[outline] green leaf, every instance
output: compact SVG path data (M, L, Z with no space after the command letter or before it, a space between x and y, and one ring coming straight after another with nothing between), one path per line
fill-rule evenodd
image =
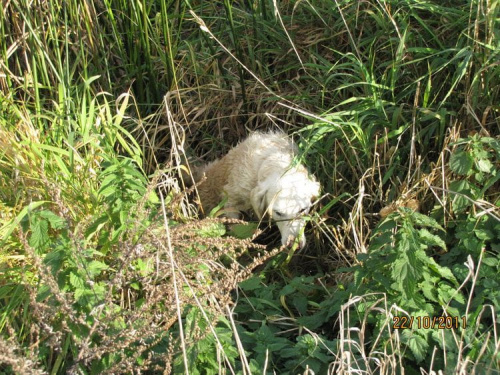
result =
M251 238L255 233L258 227L258 223L249 223L245 224L237 224L231 225L231 228L228 234L235 237L240 239L244 239Z
M76 290L75 288L74 296L75 300L81 303L84 301L85 297L87 297L90 293L90 291L83 288L77 288Z
M47 298L52 295L52 292L49 286L44 284L42 284L38 289L36 299L37 302L41 302L45 300Z
M468 181L462 180L457 181L453 181L449 184L449 188L450 192L455 193L453 197L452 204L453 209L457 214L463 211L471 205L471 200L466 198L468 197L472 199L472 187Z
M109 219L109 217L105 214L98 218L93 222L89 225L85 232L85 236L87 240L89 240L97 233L108 223Z
M460 175L468 175L473 167L474 160L470 154L462 150L458 150L451 155L449 164L452 171Z
M455 283L457 283L456 279L451 270L447 267L442 266L437 263L436 263L434 259L429 257L428 263L429 267L443 278L447 279L454 282Z
M392 277L396 282L398 286L398 290L403 293L408 300L414 293L416 283L414 279L412 273L413 267L410 265L408 260L404 258L398 258L392 266Z
M308 306L308 302L307 298L303 295L301 294L297 294L292 298L292 302L294 306L301 315L306 315Z
M36 218L32 224L31 223L31 228L32 232L29 241L29 245L36 249L41 249L49 242L48 229L49 226L47 221L43 219Z
M431 217L409 209L406 209L407 214L409 214L414 224L425 227L428 227L439 230L444 231L442 227L435 219Z
M292 285L288 284L284 286L284 287L280 292L280 296L286 296L296 292L296 290Z
M442 305L448 305L452 299L454 299L462 303L464 301L460 293L458 292L453 288L449 285L445 283L441 283L438 287L438 297Z
M149 202L156 205L160 203L160 199L156 193L157 192L151 191L148 196L148 202Z
M54 249L46 254L43 260L44 264L48 265L51 269L53 274L55 275L57 271L59 271L63 264L65 257L64 246L58 246L58 248Z
M482 259L482 263L488 266L492 267L496 267L499 265L500 261L498 258L489 257L485 257Z
M203 226L202 228L196 231L197 234L203 237L212 238L220 237L222 236L226 233L226 229L224 223L214 222Z
M299 324L304 326L311 330L315 330L317 329L324 324L328 319L328 312L325 310L320 310L319 312L313 315L305 315L297 318L297 321Z
M403 330L402 335L406 343L417 361L418 362L422 362L425 358L429 345L427 342L427 340L418 334L417 331L409 330Z
M102 196L107 197L113 194L113 193L117 188L117 187L114 181L119 179L119 176L118 176L114 174L109 174L111 175L107 175L101 183L100 190L99 188L98 194Z
M491 173L493 169L493 164L487 159L481 159L477 161L476 162L476 166L480 172Z
M66 223L65 220L49 210L44 210L39 213L39 216L45 219L49 222L52 229L61 229L66 227Z
M85 289L85 282L77 273L73 272L71 272L70 275L70 284L77 289Z
M261 287L261 281L259 277L255 276L250 278L239 283L239 286L242 290L247 291L251 291L257 289Z
M426 245L427 247L430 246L437 246L443 249L446 249L446 245L445 243L440 237L429 232L427 229L423 228L418 231L419 235L419 239L423 241Z
M434 285L427 282L421 284L420 287L420 289L425 297L429 300L433 302L438 302L438 300L435 291L435 287Z
M88 266L87 270L91 277L94 277L100 274L103 270L107 270L109 268L105 263L95 260L94 260L89 263L88 262Z

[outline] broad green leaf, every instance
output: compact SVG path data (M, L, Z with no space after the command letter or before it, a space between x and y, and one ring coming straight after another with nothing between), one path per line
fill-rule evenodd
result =
M449 185L449 189L452 194L452 204L453 210L457 213L461 212L467 208L471 205L471 200L466 197L472 198L472 187L468 181L462 180L452 181Z
M464 302L463 296L455 289L446 283L441 283L438 287L438 297L442 305L448 305L452 299L454 299L462 303Z
M44 210L39 213L40 217L44 217L43 218L48 220L52 229L60 229L65 227L66 225L66 221L51 211L49 210Z
M426 357L429 345L426 339L421 336L415 331L407 329L409 330L403 330L402 335L406 343L417 361L418 362L422 362Z
M449 164L452 171L460 175L468 175L473 167L474 160L470 154L462 150L458 150L451 155Z
M438 300L436 294L436 289L434 285L427 282L425 282L420 285L420 289L425 297L429 300L434 302L438 302Z
M457 281L451 270L447 267L442 266L435 262L434 258L429 257L429 259L428 264L431 269L441 276L441 277L454 282L455 283L457 283Z
M49 226L47 221L43 219L39 218L35 218L33 223L31 225L31 235L29 239L29 245L36 249L40 249L46 245L49 241L48 228Z
M50 267L52 271L54 274L58 271L59 271L64 261L65 255L63 246L58 247L60 248L54 249L53 249L45 255L43 262Z
M292 285L288 284L284 286L284 287L280 292L280 296L286 296L296 292L296 290Z
M38 288L36 299L37 302L41 302L52 295L52 292L49 286L44 284Z
M107 270L109 268L105 263L95 260L94 260L87 264L87 270L90 276L94 277L100 274L103 270Z
M81 276L74 272L71 272L70 275L70 284L77 289L85 289L85 282L81 277Z
M413 220L415 224L420 226L433 228L438 230L445 231L444 230L440 224L433 218L429 216L413 211L409 209L405 209Z
M481 159L475 162L478 169L482 172L489 173L491 173L493 169L493 164L487 159Z
M242 290L247 291L251 291L257 289L261 287L261 281L259 277L258 276L254 276L250 278L239 283L239 286Z
M255 233L258 227L258 223L249 223L245 224L236 224L232 225L228 234L237 238L244 239L251 238Z
M426 247L433 246L438 246L443 249L446 249L446 245L444 241L438 236L431 233L427 230L427 229L423 228L418 231L420 239L421 240L428 246Z
M198 235L209 238L214 238L223 236L226 232L225 224L221 223L215 222L203 226L202 228L196 231Z
M301 294L295 294L297 295L293 296L292 301L293 305L301 315L306 315L308 306L308 302L307 297Z
M489 257L485 257L482 259L482 263L488 266L492 267L496 267L499 265L500 261L498 258Z

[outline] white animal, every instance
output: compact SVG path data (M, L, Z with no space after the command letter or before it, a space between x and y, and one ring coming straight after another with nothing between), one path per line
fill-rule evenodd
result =
M283 133L264 133L256 132L232 149L222 158L210 163L195 171L194 178L197 182L205 178L198 186L198 192L204 212L208 213L227 196L227 200L224 206L226 216L238 218L241 211L248 212L253 211L260 220L267 214L275 221L280 231L283 245L289 246L297 239L300 248L304 248L306 241L303 232L305 222L302 216L308 214L312 203L319 194L320 186L313 177L309 175L305 167L293 161L297 153L297 146Z

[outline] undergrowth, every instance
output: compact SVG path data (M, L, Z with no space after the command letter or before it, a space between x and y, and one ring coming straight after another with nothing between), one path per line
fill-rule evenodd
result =
M367 1L159 1L154 0L78 2L13 0L1 4L0 37L0 371L8 374L41 373L340 374L500 374L500 181L500 47L499 0L427 1L401 0ZM323 194L308 219L308 248L294 254L281 247L273 229L263 225L198 215L196 189L183 181L191 165L219 158L253 130L283 129L299 143L300 159L321 182Z

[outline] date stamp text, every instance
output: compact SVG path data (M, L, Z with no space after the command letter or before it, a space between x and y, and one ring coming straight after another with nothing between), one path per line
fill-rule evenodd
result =
M425 316L394 316L393 319L393 329L410 329L414 328L421 329L457 329L461 327L465 329L467 326L466 317L439 316L435 317Z

